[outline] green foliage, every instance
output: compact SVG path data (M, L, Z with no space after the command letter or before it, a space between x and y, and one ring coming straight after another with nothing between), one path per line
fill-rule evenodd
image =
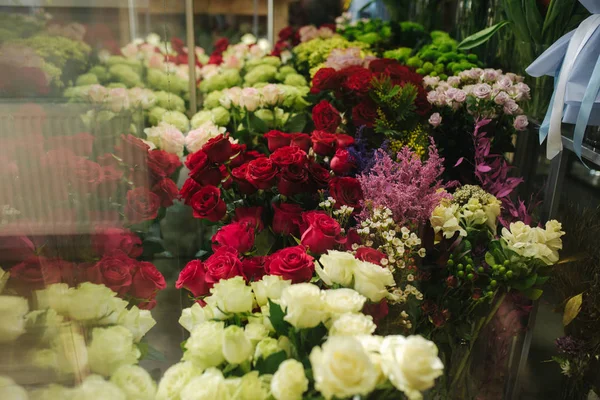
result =
M393 136L395 132L403 129L403 127L414 125L416 116L415 109L415 102L418 92L417 88L413 84L408 83L403 86L395 85L389 77L383 77L378 79L373 79L373 88L371 92L371 97L378 106L377 111L378 115L375 126L377 132L382 133L388 136Z
M134 69L127 65L123 64L118 64L110 67L109 69L110 77L112 81L117 82L124 84L127 88L140 87L145 87L140 76Z
M488 28L482 30L466 38L458 45L457 50L467 50L472 49L481 45L488 41L493 35L503 27L510 23L506 21L503 21Z
M316 38L312 40L302 43L294 48L296 68L300 73L307 73L313 68L325 62L327 58L334 49L346 49L352 47L357 47L363 50L367 50L371 47L369 44L357 41L350 41L340 36L337 35L327 39Z

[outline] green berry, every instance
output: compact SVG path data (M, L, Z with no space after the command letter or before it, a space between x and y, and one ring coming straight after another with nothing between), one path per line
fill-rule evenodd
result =
M467 58L470 62L477 62L478 60L478 58L476 54L469 54L468 53Z
M464 269L464 265L461 263L459 263L457 267L459 269L457 270L462 270Z
M463 278L465 274L464 273L463 271L458 271L457 275L459 278Z
M514 274L513 271L509 271L506 273L506 277L510 279L511 278L512 278Z
M510 265L510 261L509 260L505 260L503 264L506 268L507 267Z
M470 273L467 275L467 278L470 280L474 280L474 274Z
M441 80L446 80L448 79L448 75L444 74L440 74L439 76Z
M502 274L505 274L506 272L506 268L504 267L500 267L499 271L501 275Z
M479 273L484 273L484 271L485 271L483 267L479 267L478 270Z
M488 291L487 294L488 297L492 297L494 294L494 292L492 291Z
M416 73L420 75L427 75L424 69L422 68L418 68L417 70L416 68Z
M466 269L467 272L473 271L473 266L471 264L467 264Z
M447 263L448 268L449 267L453 267L455 263L454 262L452 259L449 259Z
M497 282L496 280L492 280L490 283L491 288L492 287L496 287L497 286Z

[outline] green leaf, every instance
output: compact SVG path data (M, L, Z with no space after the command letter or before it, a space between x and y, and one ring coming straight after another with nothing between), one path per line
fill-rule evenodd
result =
M537 274L533 274L533 275L528 276L525 280L519 281L515 283L512 285L515 289L519 290L524 291L532 287L535 283L537 279Z
M269 311L270 315L269 318L274 328L279 335L287 335L291 326L288 322L284 320L285 314L279 305L273 302L269 298Z
M541 286L543 285L549 280L550 276L539 276L539 274L536 280L535 285L536 286Z
M525 296L532 300L538 300L541 296L543 292L543 291L539 289L530 288L523 291L522 292Z
M198 259L202 258L204 256L208 253L208 251L201 249L195 254L195 256L194 257Z
M161 352L152 346L148 344L148 350L145 360L150 360L162 362L166 362L167 361L165 355Z
M305 127L307 122L306 119L306 115L303 113L298 113L289 118L285 125L285 131L288 132L302 132Z
M583 293L581 293L572 297L567 301L563 315L563 325L566 326L570 324L577 316L581 310L582 304L582 299Z
M472 49L481 45L488 41L496 32L509 23L508 21L502 21L490 27L484 29L474 34L467 37L458 45L457 49L462 51Z
M283 350L276 353L272 354L265 359L261 358L257 359L255 368L259 373L261 375L269 374L273 374L277 371L280 364L287 359L287 354Z
M263 229L263 231L258 234L255 239L256 255L261 256L267 256L274 245L276 241L276 239L269 229Z
M494 257L490 252L486 252L485 256L485 260L487 264L491 267L492 267L497 264L497 263Z
M321 323L313 328L303 330L302 335L302 346L304 351L306 355L309 355L313 348L322 344L323 341L326 336L328 331L326 327L323 323Z
M143 257L146 258L151 257L156 254L164 252L165 250L164 240L161 237L146 237L143 243Z
M257 117L253 114L252 113L249 117L250 125L251 130L262 134L266 133L270 130L268 126L264 121Z
M541 43L542 33L542 17L539 11L538 6L536 0L524 0L523 5L525 9L525 15L527 23L527 27L529 30L531 37L531 41L537 44Z

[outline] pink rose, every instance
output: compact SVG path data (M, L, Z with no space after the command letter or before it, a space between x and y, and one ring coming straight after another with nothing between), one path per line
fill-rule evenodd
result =
M428 121L434 128L436 128L441 124L442 120L442 118L439 113L435 113L431 115Z

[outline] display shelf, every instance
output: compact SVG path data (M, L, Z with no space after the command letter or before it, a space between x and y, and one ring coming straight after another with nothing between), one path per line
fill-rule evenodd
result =
M0 0L0 6L36 7L53 8L121 8L125 9L132 8L147 8L148 6L149 0L137 0L133 1L123 0L44 0Z

